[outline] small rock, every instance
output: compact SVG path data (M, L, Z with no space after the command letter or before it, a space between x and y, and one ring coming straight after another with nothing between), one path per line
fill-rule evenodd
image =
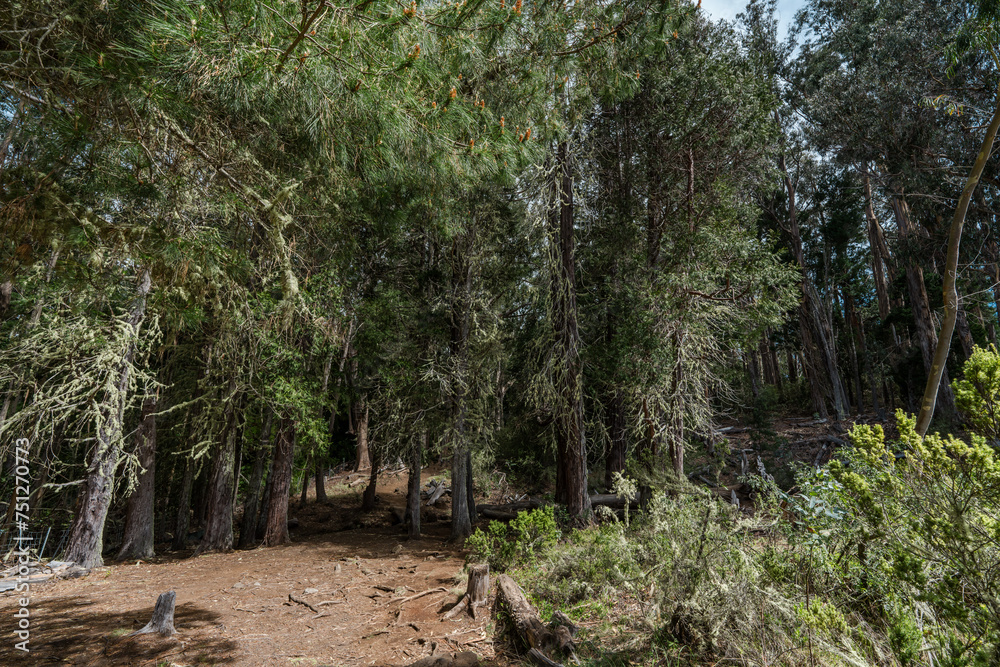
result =
M306 588L304 591L305 594L310 595L318 593L320 591L316 588Z
M247 586L241 582L237 582L231 587L234 589L243 589Z
M341 569L341 565L339 563L335 565L334 572L336 573L340 573L342 568Z

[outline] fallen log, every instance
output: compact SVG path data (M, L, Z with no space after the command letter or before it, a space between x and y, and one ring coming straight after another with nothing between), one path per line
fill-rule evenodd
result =
M535 608L528 602L521 587L509 575L501 574L496 579L497 592L496 603L497 614L509 620L512 630L526 648L530 657L540 664L552 666L560 664L549 658L554 652L573 657L575 648L573 639L576 628L563 613L553 614L553 623L548 626L542 623Z
M839 446L846 446L847 442L840 438L830 435L824 435L791 442L790 441L789 446L800 446L804 445L825 443L838 445Z
M443 483L440 483L434 491L430 497L427 502L427 506L431 506L435 505L448 489Z
M595 494L590 497L592 507L605 506L614 509L624 509L626 504L626 498L613 494ZM637 501L633 500L630 504L630 509L638 509L639 505Z
M171 591L160 594L155 605L151 620L142 628L132 633L133 636L142 634L157 633L166 637L170 637L176 633L174 626L174 615L176 596L175 591Z

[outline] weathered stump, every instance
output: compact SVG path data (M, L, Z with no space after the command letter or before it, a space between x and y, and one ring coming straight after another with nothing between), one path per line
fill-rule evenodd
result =
M159 595L157 600L151 620L144 627L136 631L132 635L146 634L154 632L166 637L173 636L176 632L174 625L174 615L176 596L175 591L170 591Z
M489 577L489 564L471 565L466 593L462 600L444 616L444 620L451 619L467 608L472 618L476 619L476 608L485 605L488 599L490 586Z
M501 574L496 578L497 592L496 602L498 611L509 618L513 631L528 649L528 655L538 663L551 666L558 663L548 657L554 651L572 656L575 648L573 638L577 629L568 618L560 612L553 615L553 622L548 627L543 623L534 607L528 602L520 586L509 575Z

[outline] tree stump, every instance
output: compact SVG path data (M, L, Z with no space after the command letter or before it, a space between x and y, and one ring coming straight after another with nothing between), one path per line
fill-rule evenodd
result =
M159 595L155 606L151 621L142 628L132 633L132 635L146 634L156 632L163 636L168 637L173 635L177 632L174 627L174 615L176 595L174 591L170 591Z
M508 617L514 632L529 651L529 656L538 663L549 665L558 664L545 655L557 650L572 657L575 649L573 638L577 629L564 613L556 612L553 616L553 623L547 626L541 621L538 613L528 601L519 585L509 575L501 574L496 578L497 592L496 603L498 611Z
M458 615L462 611L467 608L472 618L476 619L476 608L485 605L488 599L490 586L489 577L489 564L471 565L466 593L462 600L444 616L444 620L448 620Z

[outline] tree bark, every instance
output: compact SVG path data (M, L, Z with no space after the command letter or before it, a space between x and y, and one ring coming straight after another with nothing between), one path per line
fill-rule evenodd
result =
M185 548L190 521L190 503L196 465L195 461L188 457L185 461L185 469L181 488L175 525L175 532L171 548L178 550Z
M370 468L369 483L365 489L362 498L362 512L370 512L375 509L377 497L377 486L378 474L383 462L383 454L382 447L376 447L372 455L372 460Z
M627 445L626 419L624 411L624 404L620 391L614 391L607 402L606 411L607 427L609 439L609 448L606 456L605 475L605 488L610 489L613 484L613 476L616 471L620 473L625 470Z
M862 171L862 176L865 201L865 217L866 217L872 268L880 317L883 321L888 317L890 306L888 289L887 264L889 257L888 247L884 237L884 233L874 212L870 175L866 164Z
M788 202L788 226L783 228L789 234L791 251L802 272L801 286L802 298L799 309L800 334L803 346L804 373L810 389L815 411L823 418L827 416L826 397L828 388L837 419L842 419L846 414L846 397L836 361L836 355L832 339L832 326L814 285L808 279L797 213L796 196L796 187L787 169L785 155L779 156L779 168L782 174Z
M267 414L262 426L261 435L254 459L254 464L248 486L247 495L244 501L244 507L239 536L238 548L243 549L252 548L256 542L256 530L258 521L261 492L261 486L271 452L270 439L274 414L270 408L264 408Z
M940 415L951 417L955 414L954 397L951 390L947 373L942 361L941 374L934 374L934 356L938 343L933 324L922 268L911 258L905 267L907 285L917 338L928 379L934 379L940 388L933 391L933 397L927 397L925 389L925 400L929 400L931 412L926 416L926 423L922 426L926 430L937 406ZM909 214L909 208L902 193L896 193L892 199L892 207L901 239L906 240L912 238L915 232ZM921 419L918 415L918 433ZM948 333L950 344L951 329ZM922 404L921 414L925 411ZM948 350L944 350L946 358Z
M164 636L171 636L175 634L174 619L176 596L174 590L160 595L157 600L151 620L146 626L132 633L134 635L152 633L157 633Z
M279 426L278 438L275 448L271 487L269 497L266 530L263 545L269 547L291 542L288 530L288 511L294 451L295 425L293 419L282 415Z
M478 521L478 516L476 508L475 498L474 479L472 463L471 450L466 450L466 500L470 524L475 525Z
M451 396L452 440L453 454L451 470L452 507L451 540L462 540L472 534L472 527L468 494L469 452L466 435L468 352L470 334L472 266L473 234L467 230L454 236L450 254L451 273L450 298Z
M300 507L304 507L307 502L307 497L312 467L314 458L314 454L308 454L303 468L302 485L303 483L300 500Z
M196 551L196 555L210 551L227 551L233 548L233 500L235 453L236 386L235 380L231 380L227 396L228 400L225 423L215 455L207 492L207 512L203 537Z
M994 142L1000 126L1000 88L998 88L994 112L976 160L969 175L955 211L950 231L943 282L944 315L920 411L917 421L916 430L921 435L925 435L933 415L940 387L945 375L945 366L958 314L959 305L957 287L957 277L960 243L966 215L971 199L992 152Z
M361 398L353 407L356 426L356 459L354 469L356 471L367 469L371 466L370 455L368 445L368 430L369 408L365 399Z
M550 236L553 245L554 265L551 275L553 333L555 337L554 383L560 399L554 414L557 449L557 478L556 501L566 504L569 516L576 524L588 521L591 513L590 498L587 486L587 457L583 399L583 384L575 277L575 249L573 173L567 142L563 141L558 146L550 219Z
M117 556L117 560L136 559L146 559L154 556L154 497L156 434L156 419L157 397L151 396L144 401L141 413L142 420L136 434L137 445L136 454L141 471L137 486L129 499L127 508L123 542Z
M87 569L102 565L103 535L104 527L113 492L114 474L118 464L121 448L121 434L132 363L138 343L140 328L145 315L146 303L151 286L150 272L146 268L141 274L136 298L128 322L130 328L129 339L126 343L114 390L104 397L104 423L100 426L96 435L97 444L92 454L80 499L80 510L76 515L68 537L65 559Z
M421 469L422 451L425 447L425 442L427 438L427 432L423 431L419 437L412 444L410 450L409 471L407 493L407 503L406 514L408 522L408 538L418 540L421 536L420 503Z

